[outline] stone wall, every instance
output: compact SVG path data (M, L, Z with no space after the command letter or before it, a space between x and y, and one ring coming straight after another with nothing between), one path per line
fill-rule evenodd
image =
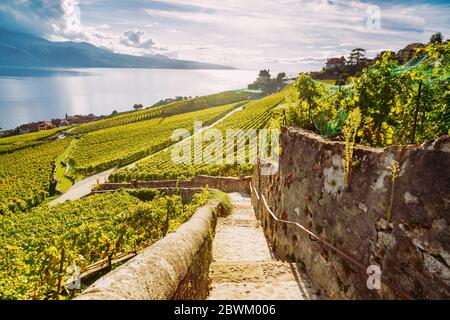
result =
M77 297L78 300L117 300L121 299L134 300L155 300L184 299L188 300L205 299L209 292L209 267L212 255L212 242L217 216L222 214L219 201L213 200L206 205L198 209L189 221L179 227L177 231L168 235L147 248L135 257L98 280Z
M179 195L182 199L183 202L191 202L193 198L194 194L200 193L204 190L201 188L186 188L164 187L153 187L152 189L158 190L159 191L163 194L168 195ZM123 188L127 188L126 186L122 186L121 188L113 188L110 190L105 189L103 190L97 190L91 191L91 193L85 196L90 196L96 194L115 192L116 191ZM211 191L216 190L217 192L217 189L210 189L212 188L208 189ZM127 184L128 188L132 185L128 185Z
M450 299L450 138L446 136L435 141L418 146L414 145L393 146L382 149L355 147L354 160L348 186L345 185L342 158L345 153L345 143L327 140L317 135L297 128L282 128L281 143L282 152L278 174L271 176L260 176L261 164L256 166L251 185L267 199L268 205L278 218L299 223L317 235L362 263L362 268L348 261L294 225L275 222L256 195L252 192L252 202L274 252L279 258L303 263L314 284L331 298L368 299L398 299L404 297L382 283L381 290L368 290L367 285L368 276L364 267L371 265L380 265L384 280L416 299ZM393 159L400 164L400 175L393 181L390 169Z
M230 192L238 192L249 193L249 183L252 177L217 177L201 175L190 180L169 180L147 181L133 181L129 183L108 183L100 184L97 190L115 190L123 188L173 188L177 187L184 188L199 188L208 186L209 188L216 189L229 193Z

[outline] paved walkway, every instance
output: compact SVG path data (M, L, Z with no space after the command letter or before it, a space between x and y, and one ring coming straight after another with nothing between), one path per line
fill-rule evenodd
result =
M300 300L319 299L311 282L298 264L278 261L272 258L265 236L259 222L256 218L249 196L245 194L231 193L230 197L233 203L233 212L229 217L219 218L213 245L213 261L210 268L210 276L212 280L212 290L208 299L241 300L271 299L278 300Z

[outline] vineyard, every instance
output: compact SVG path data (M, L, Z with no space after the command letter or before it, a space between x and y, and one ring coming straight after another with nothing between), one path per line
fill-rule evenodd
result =
M68 158L68 162L76 175L87 175L115 167L128 164L145 157L172 144L171 135L174 130L181 128L186 128L192 132L194 121L201 121L206 125L210 124L219 119L239 105L239 103L235 103L223 106L210 108L203 110L181 114L165 118L159 118L97 131L86 134L81 137L73 151Z
M149 108L145 110L121 114L111 118L81 125L73 130L72 134L83 134L99 130L133 123L152 119L177 115L184 113L202 110L213 107L226 105L246 100L248 95L237 92L230 91L221 93L174 102L162 106Z
M82 271L89 265L102 259L112 260L119 253L133 253L159 239L169 232L176 230L178 226L188 220L198 207L203 205L211 197L216 195L206 190L195 195L190 203L184 203L179 195L167 196L149 188L139 190L122 190L114 193L94 195L86 198L49 208L45 207L36 208L26 213L4 216L0 221L0 299L64 299L70 297L73 292L68 292L65 285L75 265Z
M357 143L374 146L385 146L396 144L423 143L450 132L450 44L446 43L429 44L418 52L417 57L404 65L399 65L398 61L391 58L390 54L386 54L373 65L363 71L360 77L351 79L349 85L342 87L324 85L314 81L307 74L300 74L292 90L292 96L291 107L287 115L287 122L316 132L322 135L342 139L342 130L349 113L357 109L361 114L361 122L356 129L357 133L355 138Z
M138 162L135 168L119 170L110 176L110 180L117 182L121 181L140 180L175 179L186 179L194 177L201 174L231 176L237 176L243 174L251 174L254 165L248 164L177 164L172 161L171 154L171 147L161 151L142 161ZM222 132L224 137L226 129L260 129L270 125L273 118L273 109L277 107L280 103L284 101L285 93L281 92L267 97L260 100L247 103L242 110L235 113L214 127ZM203 135L207 135L208 131L204 131ZM180 142L183 143L190 143L190 141ZM203 149L208 147L204 144ZM195 152L200 150L191 150Z
M48 130L31 133L21 135L17 135L3 138L0 138L0 153L8 153L20 149L33 146L45 142L45 140L53 137L60 133L64 129L58 128L56 129Z
M55 142L51 142L17 151L9 154L0 155L0 214L11 212L24 211L39 204L47 197L54 194L55 184L53 177L53 173L55 166L55 161L59 154L61 154L70 143L70 139L65 139Z

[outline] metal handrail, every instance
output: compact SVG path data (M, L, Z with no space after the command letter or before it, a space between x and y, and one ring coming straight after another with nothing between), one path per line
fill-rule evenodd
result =
M250 189L256 196L259 202L261 199L265 207L275 221L287 224L294 225L299 228L310 236L314 238L322 243L343 258L349 262L350 262L366 272L367 268L364 264L360 262L349 254L336 247L332 244L314 233L299 223L285 220L278 218L273 212L268 205L266 200L263 194L259 194L259 193L250 181ZM398 287L392 283L381 274L380 281L393 290L396 294L405 299L410 300L415 300L412 295L411 295L404 290Z

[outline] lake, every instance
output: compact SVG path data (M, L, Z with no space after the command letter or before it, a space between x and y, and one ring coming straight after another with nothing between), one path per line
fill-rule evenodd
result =
M131 110L134 103L141 103L145 106L149 106L160 100L177 96L193 96L210 94L222 91L244 88L256 79L258 72L245 70L184 70L162 69L108 69L104 68L82 69L44 69L2 68L0 72L0 128L7 129L12 129L21 124L41 120L49 120L53 118L62 118L66 115L85 114L105 115L110 114L113 110L122 111Z

